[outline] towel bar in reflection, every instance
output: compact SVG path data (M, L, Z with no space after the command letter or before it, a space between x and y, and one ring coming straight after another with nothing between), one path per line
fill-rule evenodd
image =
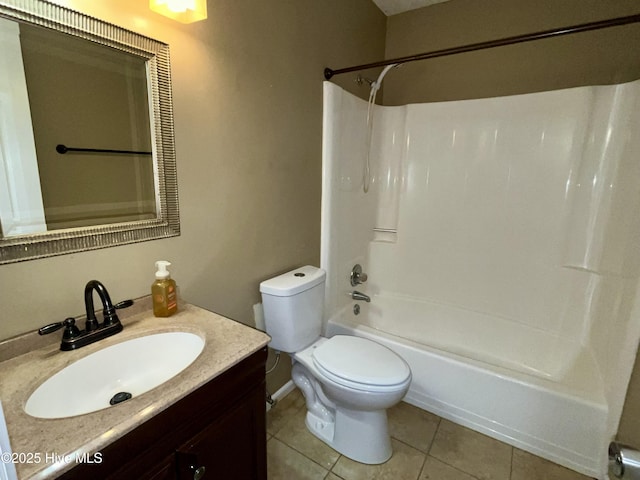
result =
M153 153L149 151L136 151L126 150L104 149L78 148L72 147L68 147L62 144L56 145L56 151L60 154L65 154L68 152L79 152L102 153L129 154L132 155L150 155Z

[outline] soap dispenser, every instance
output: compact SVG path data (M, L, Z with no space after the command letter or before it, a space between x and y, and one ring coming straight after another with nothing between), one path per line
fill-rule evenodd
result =
M170 273L166 268L172 264L167 261L157 261L155 264L157 270L155 274L155 280L151 287L153 306L153 312L156 317L169 317L177 311L177 301L176 282L170 278Z

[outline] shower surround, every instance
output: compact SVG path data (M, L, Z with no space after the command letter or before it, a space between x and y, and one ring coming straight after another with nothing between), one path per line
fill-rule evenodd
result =
M363 166L367 148L367 103L326 81L324 87L323 187L321 265L327 272L325 315L327 335L347 333L369 337L389 346L411 364L414 379L406 401L590 476L605 478L608 442L615 436L640 335L640 214L640 81L620 85L594 86L516 96L375 108L371 150L371 189L363 194ZM370 280L359 289L373 298L355 316L348 273L356 262L362 264Z

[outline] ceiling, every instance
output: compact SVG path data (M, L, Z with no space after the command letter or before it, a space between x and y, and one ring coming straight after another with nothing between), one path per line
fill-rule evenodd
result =
M435 4L444 2L449 0L373 0L375 3L385 15L389 16Z

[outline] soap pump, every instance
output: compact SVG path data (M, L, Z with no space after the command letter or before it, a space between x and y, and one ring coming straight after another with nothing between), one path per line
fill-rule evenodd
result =
M166 269L172 264L167 261L157 261L155 264L157 270L155 274L155 280L151 287L154 315L158 317L169 317L177 311L177 301L176 282L170 276L170 272Z

